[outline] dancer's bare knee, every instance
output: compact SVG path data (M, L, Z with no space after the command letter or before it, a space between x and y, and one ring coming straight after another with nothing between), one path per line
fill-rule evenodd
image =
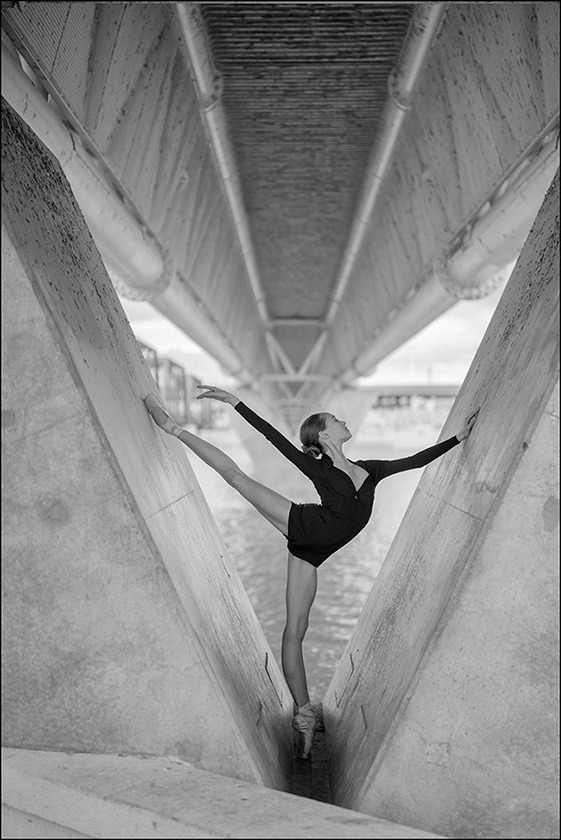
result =
M224 479L279 531L286 537L288 533L288 520L291 503L285 498L256 481L241 470L233 461L232 464L225 466L221 473Z
M284 630L283 637L287 643L299 643L303 642L305 636L310 622L307 620L302 620L292 623L287 624Z
M247 477L238 466L229 466L222 472L222 476L227 483L237 490L240 491L244 481Z

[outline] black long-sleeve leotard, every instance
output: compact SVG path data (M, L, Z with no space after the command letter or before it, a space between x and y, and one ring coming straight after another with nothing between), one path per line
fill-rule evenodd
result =
M423 467L448 451L460 442L455 436L408 457L392 460L362 460L350 462L363 468L368 474L358 491L349 475L335 466L328 454L316 459L298 449L276 429L242 402L235 404L236 411L259 432L306 476L312 481L321 499L321 504L299 504L292 502L288 525L288 548L291 553L317 567L356 536L367 524L372 511L376 486L382 479L399 472Z

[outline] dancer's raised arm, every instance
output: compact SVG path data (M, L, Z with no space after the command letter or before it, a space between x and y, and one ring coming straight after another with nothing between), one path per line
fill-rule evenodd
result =
M197 399L214 399L231 404L243 418L260 433L286 458L309 478L314 471L315 460L300 450L279 431L273 426L257 414L235 395L222 389L206 385L199 385L198 388L204 389L204 393L198 394Z
M204 389L205 392L198 395L196 399L201 399L208 398L227 403L233 406L240 402L239 398L233 394L223 389L207 385L197 385L197 388Z

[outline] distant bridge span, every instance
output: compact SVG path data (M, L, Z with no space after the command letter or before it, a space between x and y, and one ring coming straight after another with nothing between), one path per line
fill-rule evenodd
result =
M401 385L397 384L395 385L383 385L371 386L357 389L362 393L370 393L374 396L383 398L390 397L409 397L418 396L428 398L455 398L460 388L460 384L407 384Z

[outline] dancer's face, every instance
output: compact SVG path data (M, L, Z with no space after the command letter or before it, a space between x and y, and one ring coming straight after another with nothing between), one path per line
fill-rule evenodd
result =
M328 435L329 439L335 443L340 442L344 442L350 439L352 435L345 422L330 414L324 414L325 422L325 431Z

